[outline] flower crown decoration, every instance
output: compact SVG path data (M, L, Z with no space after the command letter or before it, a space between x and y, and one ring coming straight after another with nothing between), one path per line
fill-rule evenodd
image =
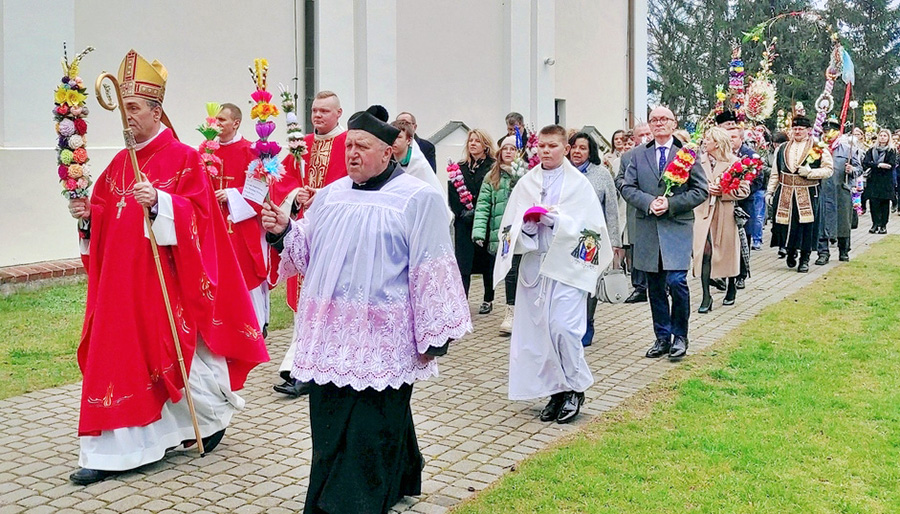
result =
M290 152L294 157L297 162L307 153L307 147L303 132L301 128L297 117L295 103L290 91L280 84L282 109L285 114L288 148Z
M94 47L88 47L77 55L69 63L64 42L64 55L61 61L63 76L54 93L54 107L52 113L56 123L58 178L62 187L61 194L68 199L85 198L89 196L89 188L92 182L88 164L89 158L85 147L87 127L86 117L90 113L85 103L87 97L86 88L82 79L78 74L80 62L84 56L93 51Z
M280 146L277 142L266 139L273 133L276 124L268 118L279 115L278 107L271 103L272 94L266 90L267 82L268 63L266 59L256 58L254 62L254 66L249 69L257 89L251 94L251 98L255 103L251 110L251 119L258 120L255 127L259 140L251 144L251 149L257 157L248 165L247 174L270 185L274 182L280 180L284 169L277 157L281 150Z
M732 194L738 190L741 182L745 180L752 182L757 176L762 167L763 163L756 153L751 157L745 157L733 163L730 168L723 173L719 178L719 183L722 194Z
M474 198L465 184L462 173L458 164L451 159L449 159L447 169L448 176L456 189L461 203L464 205L467 210L474 210L473 200Z
M216 118L221 110L220 104L213 102L208 102L206 105L207 116L204 123L198 126L196 130L202 134L205 138L198 147L206 171L210 177L216 177L222 164L221 158L213 154L221 147L215 139L222 131L217 122Z
M697 157L696 146L692 143L687 143L677 153L674 159L665 167L662 179L666 186L664 196L673 196L672 189L687 182L690 177L690 173Z
M751 80L747 93L746 115L750 120L761 122L770 117L774 109L777 91L773 79L773 73L771 68L777 55L775 48L777 36L769 43L764 43L766 48L763 52L763 57L760 63L760 70Z

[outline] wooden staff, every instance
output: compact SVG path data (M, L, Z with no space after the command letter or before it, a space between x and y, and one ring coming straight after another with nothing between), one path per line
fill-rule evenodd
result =
M152 229L148 208L143 206L144 219L156 267L158 277L175 347L180 370L184 385L184 390L195 434L197 446L201 456L205 455L203 443L189 385L189 378L186 370L178 333L160 260L157 242ZM118 106L120 112L126 149L129 153L135 176L135 181L139 183L142 179L134 147L135 141L132 129L128 126L120 86L115 76L104 71L97 79L95 83L95 91L99 103L103 108L112 111ZM115 90L117 103L113 104L111 98L105 99L101 92L104 79L108 79Z

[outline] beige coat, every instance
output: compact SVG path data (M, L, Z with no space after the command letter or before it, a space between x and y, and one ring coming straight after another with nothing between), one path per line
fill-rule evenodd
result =
M711 278L736 277L740 272L740 248L739 232L734 216L735 202L750 196L750 181L742 180L738 190L731 194L720 196L710 196L702 203L694 209L695 218L693 228L693 275L699 277L701 273L703 253L708 238L712 243ZM718 184L720 176L737 160L736 156L731 156L729 161L717 163L714 170L711 166L708 157L705 153L701 158L701 164L708 178L710 184Z

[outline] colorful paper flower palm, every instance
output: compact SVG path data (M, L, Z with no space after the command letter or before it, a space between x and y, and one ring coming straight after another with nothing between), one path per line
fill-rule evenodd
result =
M199 145L198 150L202 157L205 169L211 178L218 176L222 162L220 158L214 155L221 145L214 139L221 133L221 129L218 124L217 117L221 109L220 103L212 102L206 103L207 116L204 123L198 126L196 130L204 136L205 140Z
M693 143L688 143L678 151L673 161L668 164L665 169L662 178L666 186L664 196L673 196L672 189L687 182L690 177L690 173L693 166L696 161L696 147Z
M251 145L251 149L257 157L248 167L247 174L252 177L264 181L268 184L280 180L284 169L277 157L281 150L280 145L274 141L268 141L268 137L274 132L275 122L268 119L279 114L278 107L271 103L272 94L266 90L267 82L268 63L266 59L256 58L254 62L254 66L249 69L257 89L251 94L251 98L255 103L251 110L251 119L257 119L255 128L259 139Z
M68 199L85 198L89 196L89 188L92 182L89 171L87 150L85 149L87 126L86 118L89 112L85 102L87 98L86 89L82 78L78 76L80 60L94 49L90 46L77 55L70 64L66 54L66 48L64 43L64 56L62 60L63 76L54 93L54 104L53 115L56 122L57 144L58 178L63 188L61 194Z

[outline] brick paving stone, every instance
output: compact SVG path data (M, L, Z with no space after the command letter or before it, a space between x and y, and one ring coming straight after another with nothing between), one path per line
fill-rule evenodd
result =
M127 511L161 513L206 512L296 512L303 509L311 456L307 399L285 399L270 390L278 380L277 367L290 341L291 330L273 332L268 341L272 361L255 369L240 395L247 400L247 408L235 416L224 440L214 453L200 460L194 452L172 452L159 462L88 487L73 486L66 478L77 467L78 443L75 433L78 418L80 383L34 392L0 401L0 514L49 511L67 514ZM648 304L598 306L594 345L585 349L596 383L586 392L587 401L578 420L569 426L540 422L537 417L546 399L515 403L506 399L509 338L498 334L503 308L484 316L473 313L475 333L454 344L448 355L440 360L441 377L415 385L412 408L422 452L426 459L422 497L403 499L391 511L399 513L442 513L462 500L487 487L523 459L588 424L595 416L614 408L651 383L663 380L670 369L691 364L689 358L680 365L642 357L653 337ZM707 352L726 332L758 314L764 307L787 297L840 264L835 260L825 266L812 266L808 275L789 270L770 248L752 252L752 275L733 308L721 306L722 293L714 293L715 309L711 315L691 314L691 354ZM859 256L870 244L884 237L856 230L851 257ZM690 278L694 305L699 303L699 282ZM480 280L473 280L472 297L481 298Z

